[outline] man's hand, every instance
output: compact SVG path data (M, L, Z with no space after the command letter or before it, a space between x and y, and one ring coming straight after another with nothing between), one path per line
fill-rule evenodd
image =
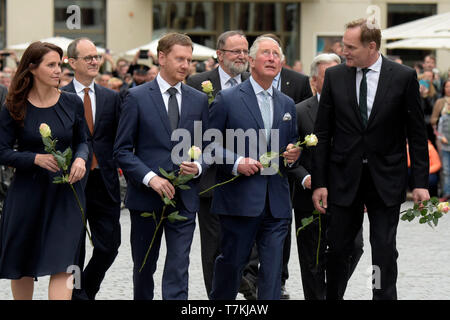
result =
M327 205L327 199L328 193L327 188L318 188L314 190L312 197L313 202L315 209L319 211L320 213L324 214L326 213Z
M422 188L416 188L412 190L412 195L414 203L418 203L422 201L429 200L430 198L430 197L428 189Z
M304 183L304 187L308 189L311 189L311 176L309 176L305 179Z
M295 162L299 158L301 150L300 147L294 147L294 144L288 144L288 147L287 145L286 150L282 155L287 161L290 164Z
M71 168L69 176L69 183L72 184L82 179L86 173L86 169L85 160L81 158L76 158L73 162Z
M170 181L164 178L162 178L158 176L154 176L149 182L149 187L150 187L155 191L162 197L166 196L170 199L174 199L173 198L175 194L175 190L174 186L170 183Z
M251 158L242 158L239 163L237 168L237 172L246 176L250 176L256 173L263 168L262 164L258 161Z
M181 163L180 168L180 174L185 175L193 174L195 177L199 172L197 164L195 162L191 162L185 161Z
M43 168L52 172L56 172L60 170L57 162L53 155L49 154L36 154L34 162L34 164L38 165L39 167Z

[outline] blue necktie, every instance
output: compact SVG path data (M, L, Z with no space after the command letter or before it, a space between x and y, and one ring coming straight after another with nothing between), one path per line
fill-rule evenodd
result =
M267 91L263 91L261 92L262 100L262 104L260 109L263 120L266 133L266 141L269 142L270 138L270 131L272 126L271 119L271 114L270 101L271 97L269 93Z
M235 87L233 86L237 85L237 80L233 78L231 78L227 81L230 85L230 87Z
M177 129L179 120L179 113L178 102L176 97L177 89L173 87L172 87L167 90L167 91L170 95L168 103L168 114L172 130L172 131L176 129Z

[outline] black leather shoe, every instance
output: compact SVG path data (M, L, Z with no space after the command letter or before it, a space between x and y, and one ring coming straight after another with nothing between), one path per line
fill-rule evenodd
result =
M290 298L290 296L285 287L285 285L282 285L281 288L281 292L280 299L283 300L289 300Z

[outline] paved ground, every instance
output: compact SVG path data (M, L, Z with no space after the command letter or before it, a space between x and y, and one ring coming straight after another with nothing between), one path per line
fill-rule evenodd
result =
M450 214L442 218L437 228L433 229L426 225L420 225L417 220L411 223L400 221L398 230L397 243L399 254L398 295L399 299L415 299L420 300L435 299L439 300L449 299L450 285L450 273L449 269L450 259L449 249L450 239ZM121 220L122 230L122 243L116 260L106 276L101 289L98 295L98 299L110 300L114 299L123 300L132 299L132 269L131 252L129 243L130 229L130 221L128 211L122 210ZM371 299L371 292L368 286L370 279L370 250L368 220L366 216L364 223L364 235L365 251L356 270L349 283L345 298L351 300L362 300ZM189 289L189 298L195 300L203 300L207 298L203 283L200 255L200 243L198 226L195 233L191 254ZM291 299L304 300L302 289L295 239L293 237L292 242L291 258L289 265L290 277L287 282L287 289L291 295ZM163 242L155 280L155 299L161 300L160 282L165 253L165 246ZM48 277L42 277L35 285L35 299L43 300L47 299ZM10 281L2 279L0 283L0 300L11 300ZM408 207L412 203L406 203L403 208ZM243 299L242 295L238 295L238 299Z

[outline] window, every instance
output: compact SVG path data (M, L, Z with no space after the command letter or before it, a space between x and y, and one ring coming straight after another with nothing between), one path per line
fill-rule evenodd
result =
M387 26L390 27L422 18L437 14L437 4L388 4L388 17ZM422 61L425 56L431 52L428 50L414 50L392 49L387 51L388 55L399 57L403 60L403 63L408 65L413 66L415 62Z
M251 45L256 37L264 33L274 33L281 39L284 53L288 64L299 58L299 34L300 2L248 2L226 1L219 2L213 1L171 1L153 0L153 31L155 39L170 31L177 31L187 33L195 42L215 49L217 37L223 32L229 30L242 30L246 35Z
M106 7L105 0L54 0L54 4L55 10L54 15L55 25L54 30L55 36L61 36L74 39L80 37L89 37L97 46L105 47L106 43L106 15L105 11ZM76 5L80 7L81 20L80 18L81 28L79 29L69 29L66 24L67 20L73 13L67 13L67 8L72 5Z

